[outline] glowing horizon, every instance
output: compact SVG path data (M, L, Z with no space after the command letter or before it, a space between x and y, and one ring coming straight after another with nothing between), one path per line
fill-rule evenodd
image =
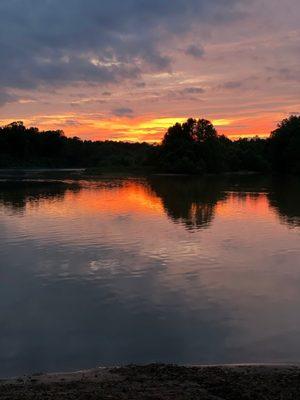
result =
M43 122L36 124L34 119L20 119L27 127L32 126L37 127L41 130L54 130L61 129L69 137L78 137L84 140L109 140L135 142L160 143L168 128L177 123L184 123L189 117L166 117L152 118L148 117L138 118L131 118L121 117L99 120L94 120L86 118L79 118L83 121L75 126L70 126L66 125L66 121L74 116L70 115L50 115L43 118ZM254 128L250 127L242 133L239 128L235 128L235 124L239 124L239 122L232 119L210 119L219 134L223 134L234 140L240 138L260 136L258 137L267 137L276 126L271 126L265 121L254 121L253 127L257 127L262 126L263 128L253 131ZM0 125L6 125L14 121L12 120L0 120Z

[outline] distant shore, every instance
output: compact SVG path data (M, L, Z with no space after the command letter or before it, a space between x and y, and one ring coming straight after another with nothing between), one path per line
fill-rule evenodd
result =
M40 179L69 179L74 180L95 179L111 177L123 177L127 176L134 177L155 176L172 177L182 177L201 178L214 177L219 178L230 177L265 176L272 176L272 174L256 172L257 171L240 171L216 173L190 174L191 173L163 173L152 170L127 168L122 169L82 168L4 168L0 168L0 180L17 180Z
M291 400L300 399L300 365L277 364L263 365L256 364L240 365L192 366L181 366L173 365L153 364L146 366L131 366L112 368L99 368L71 373L39 374L7 380L0 381L0 400L15 400L47 399L55 400L92 400L96 399L107 400L144 400L148 399L164 400L171 399L188 400L192 399L207 400Z

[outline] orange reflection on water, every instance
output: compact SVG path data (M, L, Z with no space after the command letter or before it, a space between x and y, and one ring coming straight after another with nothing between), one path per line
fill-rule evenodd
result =
M166 214L165 204L163 204L163 198L157 195L147 184L144 180L121 180L114 183L104 180L100 182L84 185L85 189L76 191L68 190L62 196L55 199L42 201L31 203L28 207L32 210L37 207L43 210L44 215L70 215L104 213L118 215L127 214L162 215ZM180 202L180 198L174 198L176 212L182 211L182 217L187 219L192 224L197 221L202 225L212 219L213 215L218 215L223 217L230 218L238 212L241 216L258 215L264 218L273 218L274 214L270 208L268 199L265 193L227 192L226 199L219 200L213 205L209 202L206 203L199 200L199 203L193 201L189 204L183 204L178 208ZM172 206L171 202L168 207Z
M242 209L247 211L247 215L259 215L265 218L273 218L273 212L271 212L268 199L265 193L229 192L226 201L219 202L216 207L216 214L224 217L228 217L232 218L232 215L236 215L237 209Z
M115 187L111 187L95 188L87 190L82 190L76 193L71 192L67 192L64 202L69 205L71 201L76 201L76 212L89 213L102 212L107 212L115 214L121 214L128 213L132 214L136 213L155 214L163 214L163 207L161 199L154 194L147 186L141 182L135 181L127 181Z

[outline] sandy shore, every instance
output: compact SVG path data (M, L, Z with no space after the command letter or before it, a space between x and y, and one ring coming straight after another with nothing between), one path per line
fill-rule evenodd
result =
M12 400L16 399L21 400L37 399L42 400L106 400L110 399L123 400L147 400L151 399L164 400L178 399L183 400L197 399L202 400L295 400L300 399L300 367L296 365L246 365L224 366L192 366L188 367L172 365L155 365L144 366L131 366L115 368L100 368L72 373L51 374L27 376L20 378L0 381L0 399Z

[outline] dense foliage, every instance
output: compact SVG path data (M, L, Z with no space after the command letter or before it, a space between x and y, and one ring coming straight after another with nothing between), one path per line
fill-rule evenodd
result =
M300 117L292 116L288 119L284 119L278 126L277 129L273 131L269 140L269 150L270 160L273 170L279 172L300 173Z
M291 116L280 123L267 140L257 137L249 139L243 138L233 141L223 135L219 135L213 125L205 119L189 119L183 124L178 123L169 128L162 141L161 145L150 145L146 143L131 143L108 141L83 141L76 137L72 138L67 138L62 131L45 131L41 132L36 128L26 128L22 122L15 122L7 126L0 128L0 167L4 168L11 167L90 167L112 169L151 170L170 173L185 173L194 174L244 171L267 172L300 173L300 116Z
M222 135L218 135L214 127L209 121L202 119L198 120L190 119L182 125L178 123L169 129L164 138L161 146L158 164L161 170L171 172L200 173L207 172L211 173L244 171L263 172L269 172L300 173L300 117L292 116L282 121L266 140L258 137L249 139L245 138L233 141Z
M83 141L76 137L70 138L66 137L61 130L53 131L40 131L36 128L26 128L22 122L14 122L7 126L0 128L0 168L7 167L106 167L112 166L120 169L128 167L133 168L146 164L153 147L146 143L131 143L108 141Z

